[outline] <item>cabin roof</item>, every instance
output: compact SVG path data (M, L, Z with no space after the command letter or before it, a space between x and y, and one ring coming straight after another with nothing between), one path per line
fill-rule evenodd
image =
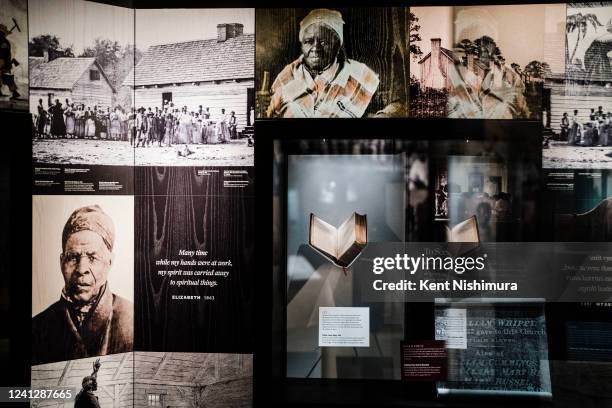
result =
M445 56L452 61L454 59L454 55L452 51L447 49L443 47L441 47L440 50L441 50L441 54ZM418 61L418 65L422 63L431 56L431 52L430 52L427 54Z
M145 53L135 68L135 76L132 72L123 83L127 86L138 86L215 81L237 79L254 79L254 59L255 47L254 34L243 34L223 41L218 41L217 38L151 46Z
M54 59L46 63L43 57L29 57L29 79L31 88L64 89L72 89L76 83L82 76L93 64L100 71L104 79L109 85L114 93L115 90L101 66L96 62L94 57L63 57Z

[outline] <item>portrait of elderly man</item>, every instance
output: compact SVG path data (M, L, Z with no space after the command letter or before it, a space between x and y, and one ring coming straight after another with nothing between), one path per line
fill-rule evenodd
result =
M76 209L69 217L63 229L61 239L62 251L59 257L61 274L65 283L58 300L45 310L33 317L32 332L32 365L133 351L133 306L131 302L113 293L107 282L108 275L114 262L113 249L115 241L115 229L112 219L97 205L90 205Z
M375 72L363 63L347 58L344 48L343 19L340 12L327 9L314 9L300 22L299 39L301 46L301 55L295 61L284 67L273 82L271 100L267 112L268 117L294 118L299 117L328 117L357 118L363 116L379 84L379 77Z

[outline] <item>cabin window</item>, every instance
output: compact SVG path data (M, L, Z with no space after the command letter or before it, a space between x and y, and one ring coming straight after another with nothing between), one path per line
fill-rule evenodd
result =
M157 407L162 406L162 395L160 394L148 394L148 406Z
M165 92L163 93L162 94L162 106L164 106L166 102L172 102L172 92Z
M100 72L97 70L90 70L90 80L94 81L95 80L100 80Z

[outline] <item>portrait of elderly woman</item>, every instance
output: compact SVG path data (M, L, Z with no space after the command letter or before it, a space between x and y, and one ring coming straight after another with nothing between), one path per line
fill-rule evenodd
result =
M49 229L45 223L36 224L45 211L49 216L58 205L54 201L40 202L34 201L34 211L40 215L33 217L34 238L33 251L33 303L42 297L47 297L45 281L52 277L61 276L63 285L59 292L55 292L55 302L32 318L32 365L132 351L133 345L133 303L113 292L109 282L109 275L115 265L116 230L113 220L98 203L75 208L66 220L61 233L61 251L59 255L59 271L54 268L44 271L45 277L41 276L40 261L49 250L41 248L41 240L35 236L37 227L42 232ZM133 276L127 276L127 280L133 280ZM132 274L132 269L123 272ZM32 309L39 308L38 303ZM46 264L53 265L54 261Z
M403 56L407 54L405 36L406 8L332 10L323 8L314 10L292 9L262 9L257 11L256 26L256 75L259 91L256 96L257 117L276 118L358 118L366 116L404 116L407 103L406 83L408 76Z

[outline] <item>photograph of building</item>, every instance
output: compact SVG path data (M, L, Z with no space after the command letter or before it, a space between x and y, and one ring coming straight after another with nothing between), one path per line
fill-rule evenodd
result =
M133 90L136 124L133 144L135 148L134 165L187 165L240 166L253 164L254 107L255 103L254 78L255 66L254 9L238 9L230 11L219 9L151 9L136 11L136 48L142 51L142 57L136 65L132 76L126 78L123 85ZM170 19L183 22L180 31L165 23Z
M34 85L30 100L30 110L33 116L33 158L36 163L131 166L136 165L220 166L248 166L253 164L255 87L254 82L254 9L225 10L221 9L163 9L135 10L79 0L69 2L32 0L30 4L30 31L29 54L32 65L30 72ZM170 20L182 22L180 31L165 23Z
M160 407L184 406L196 408L222 408L226 407L247 408L252 406L252 392L253 356L249 354L177 353L136 352L134 356L134 407L162 406Z
M32 156L34 162L44 164L132 165L134 155L128 140L134 117L131 90L122 84L133 70L134 62L139 60L141 54L134 46L134 13L133 9L81 0L30 0L28 4L29 32L28 50L32 88L29 98L29 109L33 119Z
M77 400L95 400L102 408L163 407L218 408L230 407L243 408L252 407L252 355L243 354L167 353L133 352L95 358L87 358L34 366L31 371L32 387L70 387L78 391ZM38 408L49 407L75 407L75 401L34 400L32 405Z
M128 77L124 84L134 89L136 105L146 107L155 106L162 107L165 101L174 103L177 107L187 106L189 111L198 112L199 107L209 108L211 113L218 113L222 108L234 110L237 120L237 128L239 132L252 125L249 114L254 105L254 33L244 33L244 25L239 23L218 23L217 28L217 37L208 39L165 44L152 46L144 52L143 56L136 68L134 78Z
M453 45L453 7L412 7L410 13L410 117L446 117L448 93L452 87L449 74L454 65Z
M71 101L78 100L82 105L106 108L111 107L116 91L99 63L92 57L74 57L70 58L62 57L49 61L49 55L46 51L44 57L29 57L31 83L30 84L30 104L38 107L40 99L46 105L53 105L56 99L60 101Z
M544 6L523 6L433 7L411 7L411 74L410 115L414 117L434 117L500 119L541 119L542 80L549 67L543 60L543 33L540 15L544 13ZM529 38L530 47L526 50L518 46L521 42L512 38L518 32L521 36ZM528 15L534 24L517 18L521 13Z
M452 86L449 76L449 71L453 66L454 56L452 51L441 46L441 38L431 38L431 51L420 60L419 59L418 64L422 86L438 90L445 89L449 90Z

